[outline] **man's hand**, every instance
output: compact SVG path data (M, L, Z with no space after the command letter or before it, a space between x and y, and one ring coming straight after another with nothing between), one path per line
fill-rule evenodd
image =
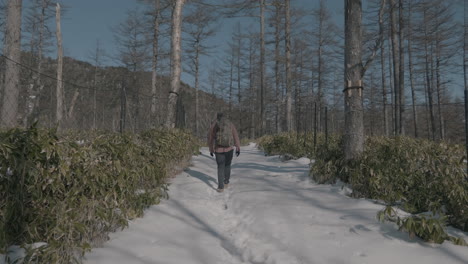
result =
M213 152L210 152L210 156L214 157L212 156L214 156Z
M240 150L237 150L236 152L236 156L237 158L240 154Z

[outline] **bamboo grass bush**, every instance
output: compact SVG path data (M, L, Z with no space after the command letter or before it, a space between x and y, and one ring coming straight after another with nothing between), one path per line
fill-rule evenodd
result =
M60 137L52 130L43 130L32 127L26 130L14 129L0 133L0 193L4 194L0 201L0 214L5 221L0 223L0 246L4 254L8 246L15 245L27 246L37 242L45 242L46 245L35 250L29 250L27 261L41 263L62 263L79 262L81 256L94 244L105 241L108 233L127 226L129 219L142 216L145 208L167 197L167 180L169 168L176 163L188 159L198 148L198 144L192 136L182 131L174 130L152 130L139 135L102 133L74 134L65 135Z
M417 236L427 241L438 243L448 240L461 245L467 245L463 239L451 237L446 232L444 227L448 224L468 232L468 183L464 161L466 157L463 147L444 143L406 137L387 138L383 137L370 137L366 139L365 149L360 158L353 161L345 161L342 144L342 139L338 137L331 137L326 145L319 135L316 149L308 152L308 157L315 160L311 170L311 177L318 183L333 183L339 180L350 184L353 190L353 197L364 197L382 201L388 206L378 213L378 218L383 221L388 220L396 222L400 229L406 231L412 236ZM295 132L288 135L272 135L263 137L259 141L260 147L264 149L267 154L304 153L303 146L294 141ZM409 213L409 216L399 216L393 208L400 208ZM300 149L291 150L295 147Z

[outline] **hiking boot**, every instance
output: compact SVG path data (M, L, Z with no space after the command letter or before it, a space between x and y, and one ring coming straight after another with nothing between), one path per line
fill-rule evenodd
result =
M224 191L224 189L220 188L219 187L216 191L220 193Z

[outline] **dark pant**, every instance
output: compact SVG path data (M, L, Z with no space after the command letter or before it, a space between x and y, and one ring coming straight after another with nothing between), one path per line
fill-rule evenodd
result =
M233 150L232 150L228 152L219 153L215 153L216 157L217 166L218 174L218 186L219 190L224 188L224 184L228 184L230 179L231 167L231 163L233 156Z

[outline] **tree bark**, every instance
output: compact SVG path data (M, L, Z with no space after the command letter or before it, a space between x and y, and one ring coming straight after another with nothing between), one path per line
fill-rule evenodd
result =
M416 138L419 136L418 129L418 117L416 109L416 100L415 89L413 71L414 73L412 50L413 49L412 44L412 31L411 16L412 4L410 0L408 10L408 27L407 31L408 33L407 38L408 52L409 74L411 89L412 106L413 118L414 131L414 135Z
M437 48L436 55L436 70L435 68L436 74L436 84L437 104L438 118L439 126L439 130L440 134L439 135L441 140L445 140L445 134L444 127L443 122L444 124L442 113L442 105L441 107L442 101L442 91L440 76L440 49L439 36L437 36L437 43L436 50Z
M56 98L56 122L60 130L62 121L64 113L64 94L62 77L63 67L63 50L62 45L61 24L61 10L60 5L61 4L57 3L56 8L56 23L57 53L57 75Z
M182 15L182 11L185 0L176 0L172 16L172 35L171 42L172 46L171 58L172 62L171 73L171 91L169 95L168 102L168 114L166 122L166 128L175 128L178 95L180 88L181 64L181 37Z
M260 4L260 49L261 47L260 54L260 110L260 117L261 121L260 126L260 135L263 135L265 132L266 123L265 110L265 96L266 76L265 53L265 27L264 23L265 17L264 12L265 14L265 0L259 0Z
M195 52L195 135L198 136L200 131L199 126L199 120L200 116L199 111L199 72L200 64L199 60L200 52L200 41L199 39L196 43Z
M387 108L387 94L386 83L385 62L385 43L383 40L384 29L383 18L383 10L386 2L381 0L380 14L379 19L379 28L380 36L382 40L380 44L381 54L381 71L382 91L383 113L384 135L388 136L389 135L388 131Z
M157 114L157 108L158 104L157 99L157 84L158 78L157 71L159 51L159 36L160 14L160 0L154 0L153 30L152 55L152 71L151 94L152 98L151 105L151 122L154 126L159 125Z
M362 45L362 30L361 26L362 20L362 0L345 0L345 79L344 99L345 105L345 122L344 151L346 160L354 160L364 151L364 135L363 116L362 93Z
M7 7L6 30L4 40L4 55L6 56L5 65L4 85L3 94L3 100L1 108L1 118L0 123L2 127L12 128L18 125L17 117L18 113L18 108L20 76L20 69L18 64L21 60L21 22L22 0L9 0Z
M404 85L405 78L404 73L405 75L405 67L404 60L405 56L404 49L404 30L405 22L404 24L403 4L403 0L399 0L399 32L398 36L399 42L399 60L398 64L399 70L398 78L399 82L398 89L399 89L398 93L399 105L400 109L399 110L399 124L398 129L399 127L398 135L405 135L405 115L404 117L405 109L405 89Z
M242 103L241 78L241 65L242 45L242 37L240 24L238 24L238 35L237 56L237 64L236 62L237 73L238 103L240 109L239 118L239 135L242 136L243 132L243 126L242 119L243 121L242 114Z
M428 41L429 43L429 37L427 31L427 23L425 23L424 31L424 35L425 63L425 71L427 94L429 110L431 129L429 135L432 135L432 140L435 140L435 130L436 132L433 104L433 103L432 80L430 76L431 72L432 72L432 68L430 65L430 59L432 62L432 53L430 56L429 51L429 47ZM427 21L426 11L424 11L424 21ZM431 56L431 58L428 57Z
M232 107L233 89L233 79L234 63L235 55L234 44L231 48L231 58L229 64L230 69L229 82L229 94L228 109L229 115L232 115Z
M275 2L275 38L275 64L274 68L275 74L275 99L276 97L275 105L276 109L275 114L275 130L277 134L280 133L280 123L279 125L280 120L279 116L280 108L279 90L280 84L280 73L279 69L280 63L280 28L281 16L280 18L281 5L279 2Z
M37 121L37 117L39 113L37 111L40 101L40 96L44 87L41 77L43 60L44 40L45 23L46 17L46 12L47 8L51 3L45 0L41 0L41 10L39 20L39 33L37 47L37 65L36 72L32 73L33 75L33 82L30 86L28 93L28 97L26 113L24 120L24 125L27 126L31 125L33 122Z
M286 63L285 61L286 71L286 115L287 131L292 131L292 99L291 92L292 88L291 67L291 53L290 48L291 50L290 17L290 0L285 0L285 55Z
M391 38L392 44L393 66L394 92L395 105L394 108L394 114L395 118L394 123L395 123L394 128L394 134L396 135L400 134L400 66L399 45L397 31L397 24L396 26L397 21L395 9L395 4L396 6L395 0L390 0L389 5L390 3L390 8Z
M464 31L463 52L463 66L464 80L464 84L465 116L465 147L466 149L465 158L468 158L468 88L467 67L467 59L468 41L467 36L468 38L467 23L467 4L465 0L464 2ZM467 167L468 169L468 165L467 163Z
M255 96L254 73L253 65L254 63L254 49L253 45L254 41L252 37L251 37L249 41L250 41L249 46L249 75L250 99L251 105L250 103L251 111L251 118L250 133L250 138L253 139L255 138L256 130L255 109L255 99L254 101Z

